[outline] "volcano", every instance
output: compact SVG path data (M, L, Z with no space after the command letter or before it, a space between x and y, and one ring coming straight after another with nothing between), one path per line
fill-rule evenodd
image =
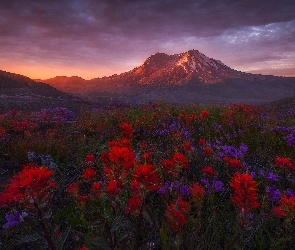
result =
M290 96L295 96L295 78L246 73L232 69L220 61L206 56L197 50L191 50L179 54L169 55L162 53L157 53L147 58L143 64L127 72L107 77L97 78L86 80L77 76L73 77L57 77L42 81L62 91L93 100L102 98L111 99L117 99L135 103L160 101L178 103L191 103L195 104L210 103L226 104L235 102L236 103L258 104L276 100Z

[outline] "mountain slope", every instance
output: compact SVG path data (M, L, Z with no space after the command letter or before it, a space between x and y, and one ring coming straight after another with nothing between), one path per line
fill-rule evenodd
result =
M220 61L208 57L196 50L192 50L180 54L170 55L163 53L158 53L149 57L142 65L122 74L88 80L86 80L76 77L67 78L67 77L50 79L43 82L51 84L57 88L67 92L89 98L95 99L100 97L115 98L126 101L136 102L159 101L163 101L183 103L229 103L233 102L250 103L262 103L277 100L289 96L295 95L295 78L279 77L253 74L241 72L230 68Z

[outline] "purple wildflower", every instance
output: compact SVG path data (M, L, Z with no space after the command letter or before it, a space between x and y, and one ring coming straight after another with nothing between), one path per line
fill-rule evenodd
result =
M274 186L268 186L266 187L266 191L268 195L268 199L272 202L276 202L281 198L282 194L279 189L275 188L277 187L273 185Z
M269 172L269 173L268 177L265 177L269 180L274 181L279 181L280 177L276 175L272 172Z
M3 227L4 228L8 228L10 227L19 225L23 220L24 216L25 217L29 215L25 212L20 213L20 212L16 211L18 212L7 214L5 217L5 218L7 222Z
M295 198L295 193L289 189L287 189L285 193L289 196L291 196Z
M223 183L221 181L213 180L213 181L212 185L215 192L221 192L225 190L223 187Z

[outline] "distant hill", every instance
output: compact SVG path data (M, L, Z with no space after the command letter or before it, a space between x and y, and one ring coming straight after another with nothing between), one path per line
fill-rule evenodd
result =
M67 93L61 91L47 84L41 82L37 82L27 77L20 75L4 71L0 71L0 114L6 112L11 109L15 109L24 111L28 111L39 110L42 108L58 107L56 106L72 108L78 110L80 106L83 106L83 101L78 99Z
M141 103L152 101L162 101L176 103L191 103L195 104L206 103L215 103L219 104L236 103L259 104L277 100L289 96L295 96L295 78L253 74L241 72L230 68L220 61L208 57L196 50L191 50L180 54L170 55L163 53L157 53L149 57L142 65L122 74L88 80L78 77L57 77L42 81L60 90L86 98L97 99L101 98L110 99L116 99L129 102Z

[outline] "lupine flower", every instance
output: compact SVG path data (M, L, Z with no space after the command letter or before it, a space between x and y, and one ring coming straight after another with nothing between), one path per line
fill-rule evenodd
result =
M295 198L295 192L294 192L289 189L288 188L285 192L287 196L291 196Z
M272 186L268 186L266 187L266 191L268 195L268 199L272 202L276 202L281 198L282 194L279 189L277 189L274 185Z
M260 206L257 195L258 187L256 183L248 173L241 174L239 173L235 173L234 177L232 179L229 183L232 188L234 188L234 195L230 197L233 202L237 205L242 214L248 215L252 209L257 208Z
M25 165L22 171L21 171L15 176L11 179L11 183L7 185L3 191L0 196L0 203L4 207L11 205L18 204L29 203L29 199L42 199L46 198L50 188L54 188L56 186L50 179L54 171L48 169L44 167L39 167L34 164L29 166Z
M191 195L190 188L185 185L183 185L180 183L168 182L163 185L165 186L163 186L157 190L157 193L164 195L166 195L167 192L172 192L176 193L181 196L184 197L190 196Z
M24 217L28 216L28 213L24 212L21 213L17 211L18 212L7 214L5 217L5 218L7 222L3 227L4 228L8 228L10 227L19 225L23 220Z
M218 192L222 192L226 189L223 188L223 184L222 182L217 180L213 180L212 186L213 190L213 191Z

